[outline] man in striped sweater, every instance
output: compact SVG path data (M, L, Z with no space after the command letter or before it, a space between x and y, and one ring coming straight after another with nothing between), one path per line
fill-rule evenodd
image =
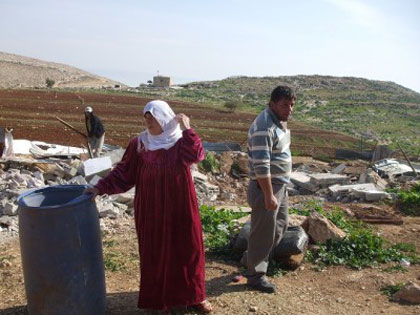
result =
M279 244L288 225L288 196L285 184L289 183L292 164L290 148L290 131L287 127L287 122L292 112L296 98L296 94L291 88L284 86L278 86L272 92L268 107L261 112L254 121L249 130L248 137L248 153L250 172L250 181L248 189L248 202L252 209L251 218L251 229L247 251L244 255L244 259L247 263L247 285L253 289L273 294L277 288L266 279L269 257L272 250Z

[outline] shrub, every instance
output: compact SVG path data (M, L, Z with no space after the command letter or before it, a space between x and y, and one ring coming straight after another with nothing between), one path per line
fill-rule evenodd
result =
M225 101L224 107L228 109L231 113L235 112L241 105L242 104L240 100L230 100L226 102Z
M215 210L214 206L208 206L204 205L200 207L200 214L202 223L203 231L205 235L204 244L212 253L219 254L232 254L229 248L229 238L233 231L238 228L237 222L236 220L248 214L244 212L234 212L233 210L225 209Z
M397 192L399 199L398 204L400 211L404 213L405 214L412 216L420 216L420 183L414 186L409 190L401 190Z
M47 86L47 88L52 88L54 86L55 82L55 81L49 78L47 78L45 82Z
M204 160L198 164L199 169L207 173L210 172L214 173L218 173L220 169L219 161L216 158L214 153L212 152L206 152L206 155Z

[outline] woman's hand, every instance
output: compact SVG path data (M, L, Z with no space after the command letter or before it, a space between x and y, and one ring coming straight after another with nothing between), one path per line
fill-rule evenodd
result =
M189 117L182 113L175 115L176 122L177 121L179 123L182 130L190 129L190 121Z
M82 192L85 194L92 194L92 199L94 199L99 193L99 189L94 186L89 186Z

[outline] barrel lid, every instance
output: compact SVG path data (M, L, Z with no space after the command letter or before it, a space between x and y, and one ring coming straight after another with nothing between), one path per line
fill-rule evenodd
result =
M22 193L17 199L18 205L21 207L32 209L54 209L67 207L76 205L92 198L92 194L84 194L83 192L88 185L56 185L54 186L48 186Z

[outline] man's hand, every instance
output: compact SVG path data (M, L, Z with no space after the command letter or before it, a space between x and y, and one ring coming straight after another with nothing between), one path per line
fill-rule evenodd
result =
M92 200L99 194L99 190L94 186L89 186L82 192L85 194L92 194Z
M182 113L178 114L177 114L175 118L178 123L179 123L182 130L190 129L190 121L189 117Z
M272 194L270 195L264 196L265 206L267 210L273 210L273 211L277 209L278 207L278 201L274 195Z
M278 206L278 201L276 197L274 196L272 187L271 178L272 177L267 177L265 178L257 178L258 183L261 190L264 196L265 208L268 210L277 210Z

